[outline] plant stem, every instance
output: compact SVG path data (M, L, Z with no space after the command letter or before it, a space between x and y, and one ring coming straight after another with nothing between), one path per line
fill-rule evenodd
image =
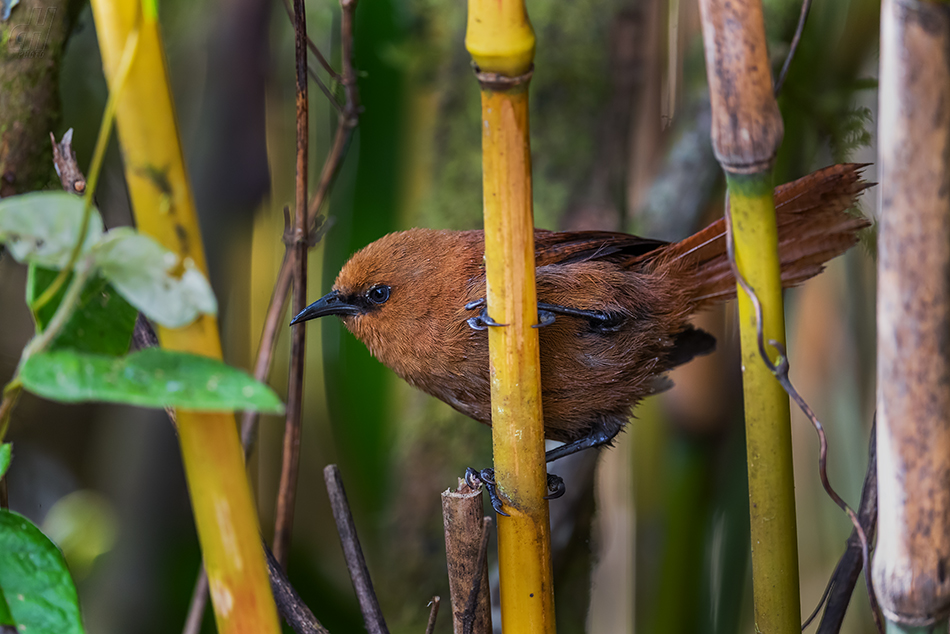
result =
M727 176L734 253L737 269L751 287L763 311L761 334L753 300L739 287L738 297L749 483L755 629L772 634L797 634L801 631L796 517L788 396L760 354L758 343L760 333L766 342L773 340L785 346L784 314L771 173L783 132L782 119L774 96L765 35L761 0L700 0L712 113L712 136L714 151Z
M881 6L880 109L878 128L880 229L878 238L877 349L877 446L879 507L877 544L872 568L874 587L890 631L909 632L920 626L945 628L950 596L950 431L947 420L950 409L950 251L950 198L946 186L950 165L950 113L946 106L950 99L950 6L947 2L887 0Z
M504 509L511 517L500 517L498 533L502 629L507 632L554 633L555 627L549 520L546 483L538 337L536 282L527 88L534 54L535 38L522 1L470 0L465 44L479 68L482 103L483 183L487 309L492 319L507 326L488 329L491 373L492 429L495 476L499 491L508 499Z
M800 632L800 608L797 540L789 405L788 396L760 356L755 308L749 297L740 289L738 297L748 467L755 616L757 627L764 632ZM763 308L763 327L766 341L785 342L783 297L777 254L777 237L771 187L768 176L745 176L727 175L736 260L739 271L754 290Z
M117 98L116 120L125 163L130 196L139 229L205 273L207 266L194 202L183 159L154 0L135 1L93 0L92 5L107 80L115 77L129 33L137 26L141 29L139 45L123 90ZM251 631L266 634L280 632L259 537L259 528L233 415L177 410L179 439L218 629L223 634ZM158 328L158 337L163 347L221 359L221 344L215 317L205 315L182 329Z
M307 213L308 145L308 88L306 14L304 0L294 0L295 51L296 55L296 135L295 218L292 247L293 251L294 275L292 305L293 315L300 312L307 306L307 259L309 247ZM306 348L306 330L302 325L293 328L281 476L278 494L273 551L276 559L286 569L293 523L295 499L299 465L304 371Z

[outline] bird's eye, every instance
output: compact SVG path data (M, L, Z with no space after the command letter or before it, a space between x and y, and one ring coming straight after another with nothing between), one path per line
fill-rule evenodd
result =
M383 304L390 298L390 287L386 285L376 285L368 290L366 296L373 304Z

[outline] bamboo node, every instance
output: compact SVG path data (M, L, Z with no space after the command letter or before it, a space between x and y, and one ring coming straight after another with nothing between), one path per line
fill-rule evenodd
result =
M533 75L534 65L532 64L526 73L516 76L509 76L494 72L484 72L473 62L473 68L477 79L482 89L497 92L504 92L522 86L526 86L530 81Z

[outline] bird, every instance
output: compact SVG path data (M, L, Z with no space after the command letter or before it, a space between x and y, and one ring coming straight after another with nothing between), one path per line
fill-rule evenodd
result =
M547 463L582 450L609 445L630 419L638 401L671 385L664 375L673 368L715 348L715 338L690 324L692 314L736 296L736 283L727 254L725 220L721 218L680 242L668 242L615 232L534 230L543 421L545 438L565 443L546 452ZM418 228L387 234L355 253L342 267L330 292L305 308L290 322L294 325L332 314L383 363L408 383L441 400L474 420L491 425L491 411L487 328L502 326L489 317L485 303L484 233L480 230L455 231ZM774 189L782 286L794 286L818 274L826 263L858 242L858 232L871 224L862 215L849 212L861 192L873 184L862 180L863 163L830 166ZM466 477L486 483L496 511L501 511L491 470L467 470ZM550 498L564 493L560 478L549 476Z

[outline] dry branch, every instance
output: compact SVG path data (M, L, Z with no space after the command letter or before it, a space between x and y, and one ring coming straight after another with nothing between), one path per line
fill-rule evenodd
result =
M483 524L483 499L481 489L474 490L460 478L456 491L448 490L442 493L442 508L454 633L489 634L492 630L491 609L486 557L481 554L483 538L487 536L487 531Z
M331 464L324 469L324 475L331 505L347 564L367 630L371 634L388 634L388 630L382 614L362 551L338 467Z

